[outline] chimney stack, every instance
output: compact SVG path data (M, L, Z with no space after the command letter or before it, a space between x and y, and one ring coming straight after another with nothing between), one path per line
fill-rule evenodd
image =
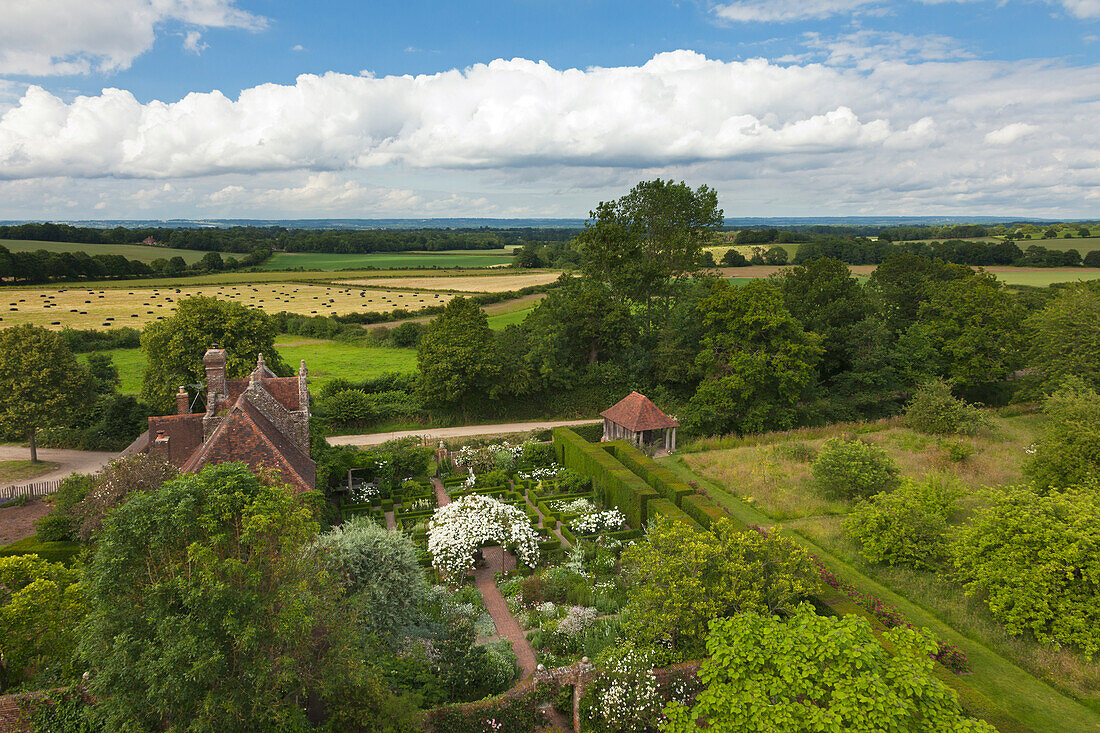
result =
M181 415L190 414L190 398L184 386L181 385L176 395L177 401L177 414Z
M203 358L206 375L207 403L207 412L212 414L217 411L220 402L227 394L226 370L227 354L224 349L212 348L207 351Z

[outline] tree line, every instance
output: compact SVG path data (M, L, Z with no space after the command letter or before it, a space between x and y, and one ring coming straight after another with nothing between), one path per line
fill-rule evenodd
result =
M291 252L305 252L351 254L409 251L485 250L498 249L531 241L566 241L576 234L576 228L497 228L458 229L444 228L348 230L295 229L278 226L240 226L219 228L115 227L107 229L50 223L29 223L16 225L0 226L0 240L9 239L96 244L130 244L152 239L160 246L203 251L250 253L260 247Z
M99 254L91 255L86 252L55 252L43 250L13 252L0 244L0 280L21 284L57 281L71 281L105 279L124 279L157 276L173 276L234 270L257 266L270 257L271 249L259 247L239 259L231 256L223 259L218 251L209 251L196 263L188 264L182 257L158 258L149 263L115 254Z

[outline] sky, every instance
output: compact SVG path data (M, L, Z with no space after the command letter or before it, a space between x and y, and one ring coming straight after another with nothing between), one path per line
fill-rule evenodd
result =
M978 215L1100 219L1100 0L502 0L473 2L334 0L0 0L0 219L583 217L600 202L622 196L638 181L662 177L715 187L726 216Z

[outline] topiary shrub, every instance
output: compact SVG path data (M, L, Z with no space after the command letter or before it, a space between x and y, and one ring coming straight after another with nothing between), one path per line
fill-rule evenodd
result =
M812 464L811 470L816 486L826 496L831 498L852 499L865 498L878 493L891 490L898 485L898 467L882 448L857 440L848 440L841 438L834 438L827 441Z
M904 416L905 424L912 429L923 433L936 435L959 434L972 434L991 424L988 417L977 408L953 396L949 387L942 379L937 379L921 387L906 406Z
M960 492L954 483L944 477L930 476L921 481L905 480L895 491L879 493L859 503L844 524L846 534L860 549L860 554L870 562L936 570L947 558L947 518L954 509Z

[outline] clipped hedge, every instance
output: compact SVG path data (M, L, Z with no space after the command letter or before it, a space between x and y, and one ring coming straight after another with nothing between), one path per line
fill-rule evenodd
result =
M669 470L626 441L613 441L601 444L601 447L609 452L626 467L655 489L662 497L671 501L677 506L681 506L683 497L694 495L696 491L685 483Z
M707 497L700 494L695 494L684 497L680 508L701 526L709 529L713 523L722 518L730 518L727 512Z
M598 445L587 442L575 432L567 428L555 428L553 432L555 453L564 466L592 479L597 494L604 503L615 506L624 512L631 527L636 528L644 527L649 517L647 507L649 502L659 499L660 495L644 481L628 469L614 457Z
M470 703L451 705L430 710L427 714L427 730L433 733L456 733L460 731L476 731L487 730L488 721L494 721L493 730L499 733L528 733L539 729L547 722L539 709L544 702L552 700L557 688L557 684L544 682L521 685L501 695Z
M668 499L660 498L649 502L649 515L651 519L657 516L664 516L674 520L682 522L696 529L700 529L701 525L690 516Z

